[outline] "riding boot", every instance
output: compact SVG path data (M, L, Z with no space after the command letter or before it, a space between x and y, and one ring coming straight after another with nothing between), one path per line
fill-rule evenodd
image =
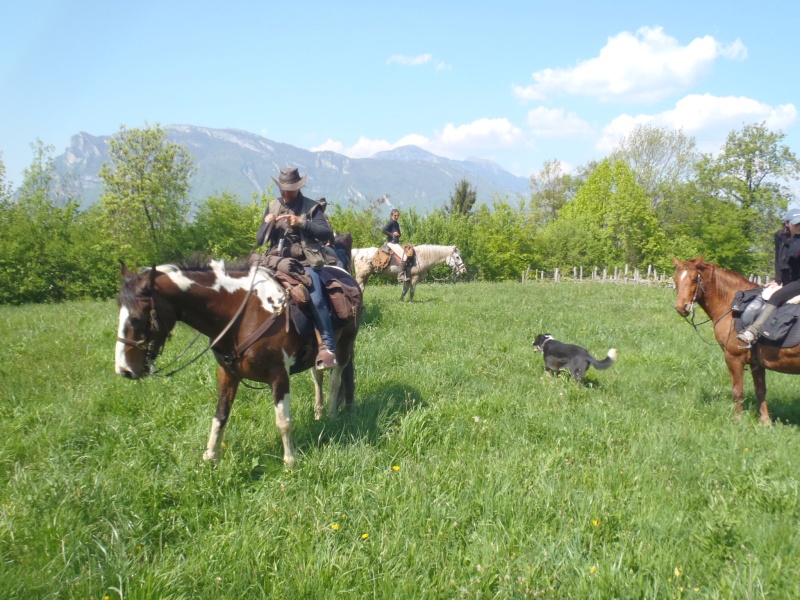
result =
M317 370L325 370L334 368L338 366L338 362L334 353L329 350L327 345L323 340L319 329L315 326L315 333L318 345L318 352L315 361L315 366Z
M756 341L763 330L767 322L774 314L778 307L771 304L766 304L761 312L752 324L745 328L742 332L737 335L737 339L749 345L750 345Z

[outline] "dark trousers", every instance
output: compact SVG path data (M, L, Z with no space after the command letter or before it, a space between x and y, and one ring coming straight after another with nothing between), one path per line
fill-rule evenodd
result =
M333 325L326 301L322 292L322 285L320 281L319 274L316 270L309 266L303 266L306 272L312 280L312 286L308 287L311 300L312 315L314 323L319 331L323 342L330 352L335 352L335 345L333 333Z
M784 285L781 289L772 294L767 303L774 306L781 306L782 304L800 294L800 280L797 280Z

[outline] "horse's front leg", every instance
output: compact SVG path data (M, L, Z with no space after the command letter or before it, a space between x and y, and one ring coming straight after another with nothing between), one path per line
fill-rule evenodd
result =
M419 280L419 277L415 275L410 280L409 285L410 287L409 302L412 302L414 300L415 290L417 284Z
M411 285L410 280L405 280L403 283L403 289L400 297L400 301L402 302L410 288Z
M324 406L325 400L323 384L324 378L324 370L311 369L312 381L313 379L315 390L315 397L314 412L315 420L321 420L324 410Z
M219 459L221 445L224 432L230 413L234 399L238 389L239 379L235 378L231 375L221 366L219 366L217 375L218 381L218 403L216 413L212 422L210 435L203 458L207 461L211 460L216 461Z
M732 395L734 406L734 416L738 419L743 411L743 391L744 369L745 362L744 355L740 354L736 355L729 353L726 349L725 354L725 359L732 381Z
M755 391L759 407L759 419L762 424L771 425L772 423L769 415L768 406L766 399L767 390L766 381L766 370L764 367L751 365L751 372L754 384Z
M290 384L288 372L284 369L272 378L272 389L275 408L276 425L281 435L284 449L284 463L289 467L293 466L295 459L295 451L291 434L292 428L290 408Z

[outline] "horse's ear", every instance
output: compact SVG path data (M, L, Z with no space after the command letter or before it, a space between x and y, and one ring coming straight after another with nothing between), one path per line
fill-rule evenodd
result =
M682 264L681 263L679 260L674 257L672 257L672 260L676 267L678 267Z
M121 271L121 275L123 278L127 278L131 276L132 276L132 274L123 260L120 259Z
M154 288L155 279L159 273L158 272L155 265L153 265L148 274L147 281L142 292L146 294L150 294Z
M704 262L704 255L700 255L697 259L698 264Z

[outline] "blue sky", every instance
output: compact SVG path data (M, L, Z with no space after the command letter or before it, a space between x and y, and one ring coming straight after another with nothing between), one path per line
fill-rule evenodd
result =
M308 2L114 2L38 0L5 4L0 49L0 146L8 182L18 185L33 156L30 145L38 139L63 153L72 134L111 135L124 126L185 124L240 129L310 150L330 149L355 158L411 143L448 158L490 158L517 175L538 173L545 160L562 160L566 170L604 156L637 123L670 126L696 138L701 151L716 152L730 131L758 121L787 134L785 142L800 156L800 128L798 124L800 34L800 3L763 1L586 2L494 1Z

